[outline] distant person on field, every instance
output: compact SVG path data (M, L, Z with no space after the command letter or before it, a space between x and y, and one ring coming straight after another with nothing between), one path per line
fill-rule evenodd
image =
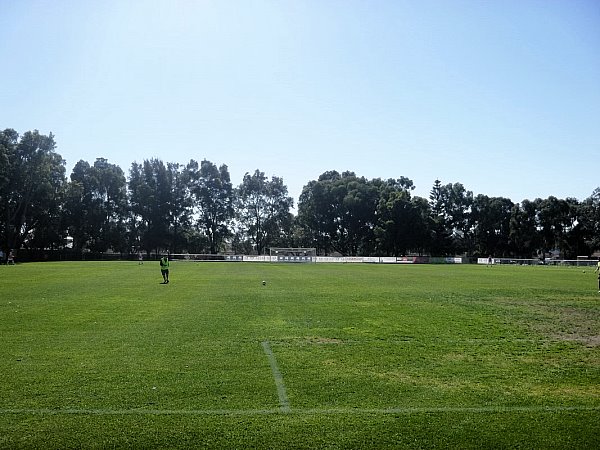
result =
M0 263L1 265L4 261L5 255L3 251L3 250L0 249Z
M143 255L141 251L140 253L139 251L138 256L139 265L143 264Z
M492 267L493 265L493 259L491 255L488 257L488 261L487 265L488 267Z
M169 282L169 270L170 262L167 255L164 255L160 260L161 273L163 277L163 284L168 284Z
M14 259L14 254L12 250L10 250L8 256L7 261L7 265L13 265L15 264Z
M598 259L597 265L594 271L598 273L598 291L600 294L600 256Z

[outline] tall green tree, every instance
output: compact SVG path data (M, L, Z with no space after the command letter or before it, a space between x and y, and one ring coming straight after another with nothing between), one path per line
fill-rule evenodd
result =
M48 136L40 134L37 130L25 132L21 138L15 130L7 129L0 133L0 193L0 245L4 250L35 246L42 248L59 245L63 239L62 230L58 229L60 223L59 216L65 182L65 162L55 150L56 146L52 132Z
M412 251L423 251L419 246L422 242L421 233L428 228L423 219L418 203L413 202L410 192L414 187L411 180L403 178L398 180L391 179L386 181L372 180L379 189L379 199L377 209L377 224L375 228L375 233L378 253L390 256L396 256L403 255Z
M577 221L578 202L574 199L559 199L553 196L551 196L540 202L538 215L544 251L556 250L560 252L563 257L574 256L569 241L569 234L572 233Z
M415 219L417 228L412 231L414 239L411 249L421 255L425 254L427 250L431 248L431 243L433 223L430 205L428 199L418 196L414 196L411 200L414 212L419 216Z
M303 188L302 192L299 199L297 221L302 230L302 234L305 238L305 247L315 247L318 253L328 255L333 249L333 242L336 235L339 204L334 198L331 191L331 184L337 180L341 179L341 175L335 171L323 173L317 180L309 181Z
M590 254L591 250L587 244L586 233L587 229L585 226L585 210L582 203L574 198L566 198L565 201L569 204L570 220L566 228L566 244L564 248L564 256L568 259L575 259L579 256L586 256Z
M210 254L214 254L223 249L226 238L232 235L231 224L235 215L234 202L234 191L227 165L217 166L209 161L203 160L200 165L192 159L185 169L191 194L194 201L194 209L198 218L197 225L207 239Z
M471 209L473 202L473 193L469 191L460 183L450 183L444 186L445 193L444 197L445 201L444 207L447 222L451 228L453 248L454 254L459 254L467 252L472 252L473 246L472 231L469 224Z
M263 254L269 246L277 245L282 235L288 234L291 228L292 218L290 210L293 206L293 200L288 194L287 188L284 184L282 178L274 176L270 180L258 169L251 175L247 172L237 190L238 218L241 230L250 241L258 254Z
M86 248L91 239L93 231L89 222L88 215L88 210L85 205L85 195L83 183L72 180L66 184L62 219L64 228L67 230L68 234L72 239L72 245L74 250L79 253ZM86 169L85 165L89 166L88 162L80 161L75 166L71 175L76 172L82 172L82 176Z
M430 194L430 202L433 223L432 254L456 254L473 251L473 238L469 220L473 198L473 193L469 191L460 183L450 183L443 186L440 181L436 180Z
M357 255L368 255L373 254L376 246L375 233L375 228L377 221L377 207L379 200L379 192L376 186L364 177L347 177L342 177L342 183L339 184L340 192L346 191L342 201L342 210L343 214L339 229L339 237L345 237L340 242L340 248L344 254Z
M172 240L170 249L172 252L179 253L187 249L189 246L190 233L192 228L192 211L193 203L189 187L189 181L185 172L185 167L177 163L167 163L167 170L168 176L171 186L171 197L169 202L170 210L169 218L170 222Z
M541 242L537 219L538 217L538 208L539 202L535 201L524 200L519 204L515 204L511 211L509 234L509 239L511 252L511 256L522 258L530 258L538 256L541 249Z
M88 248L93 251L104 252L109 249L124 252L128 250L126 223L128 211L126 178L121 168L103 158L97 158L93 166L82 160L76 164L70 176L71 180L68 187L65 211L69 218L68 225L70 233L74 240L74 247L78 249Z
M181 176L181 171L179 165L170 163L166 165L159 159L144 160L143 164L133 163L130 170L130 176L128 184L132 214L130 224L132 235L136 245L148 252L153 250L157 252L168 251L180 251L185 244L184 233L189 227L190 220L189 215L190 204L185 181L185 177Z
M317 248L327 253L330 249L345 255L369 254L375 249L375 228L377 220L376 214L379 198L378 187L363 177L357 177L354 172L345 172L341 174L335 171L324 172L316 181L311 182L304 187L300 200L298 209L299 219L303 226L312 231L313 238Z
M510 256L509 238L510 232L511 213L514 205L510 199L499 197L490 197L480 194L474 198L472 207L471 220L471 225L474 231L475 253L480 256L486 256L490 255L499 256Z
M578 215L582 232L583 239L586 246L586 253L584 254L590 255L595 251L600 250L600 187L595 189L591 195L580 204Z
M431 254L440 256L454 253L452 243L452 227L447 217L445 208L447 203L446 194L445 190L442 185L440 180L436 179L430 192L429 201L431 212L431 235L430 250Z

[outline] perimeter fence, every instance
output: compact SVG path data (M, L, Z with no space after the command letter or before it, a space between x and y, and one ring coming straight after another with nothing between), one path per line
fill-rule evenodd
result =
M575 259L541 259L533 258L529 259L498 257L492 257L490 262L489 258L473 257L393 256L325 256L301 255L286 256L276 255L211 254L190 253L169 254L171 260L185 262L234 262L287 263L339 263L352 264L356 263L379 264L477 264L484 265L561 266L596 266L599 258L589 257L579 257ZM19 250L15 255L15 262L64 261L117 261L121 260L140 261L139 253L83 252L77 252L70 250L55 250L37 251ZM164 253L144 253L141 261L158 261Z
M575 260L563 259L547 259L543 260L534 258L530 259L508 258L490 258L466 257L442 257L420 256L402 256L398 257L378 256L355 257L351 256L296 256L284 257L272 255L213 255L191 254L172 254L171 259L176 261L199 262L215 261L238 262L287 263L341 263L396 264L469 264L492 265L519 265L532 266L536 265L557 266L596 266L598 260L594 258L579 258Z

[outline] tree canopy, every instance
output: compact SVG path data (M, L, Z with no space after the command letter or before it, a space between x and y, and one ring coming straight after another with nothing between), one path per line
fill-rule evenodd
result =
M155 158L132 163L127 178L121 168L100 157L91 163L81 160L74 167L68 181L65 176L65 162L57 152L53 134L43 135L36 130L19 135L14 129L0 130L0 246L5 253L10 249L50 250L66 247L71 238L74 253L111 251L120 253L163 252L219 253L227 251L264 254L271 247L316 247L319 254L367 255L386 255L427 254L436 256L457 255L527 258L543 256L553 250L568 259L600 250L600 187L582 201L572 198L560 199L553 196L516 203L507 198L474 194L458 182L445 184L435 179L428 199L413 195L414 183L404 175L394 179L368 179L353 172L326 171L315 180L307 181L300 196L295 217L291 212L294 205L283 179L274 175L269 178L259 169L246 173L238 186L233 185L227 165L204 160L199 163L192 159L184 165Z

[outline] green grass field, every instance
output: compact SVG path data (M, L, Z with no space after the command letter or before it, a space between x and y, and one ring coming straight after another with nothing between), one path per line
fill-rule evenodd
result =
M600 298L594 273L576 268L493 266L304 265L233 263L172 263L170 285L162 285L158 262L88 262L0 265L0 448L311 448L340 449L363 448L598 448L600 444Z

